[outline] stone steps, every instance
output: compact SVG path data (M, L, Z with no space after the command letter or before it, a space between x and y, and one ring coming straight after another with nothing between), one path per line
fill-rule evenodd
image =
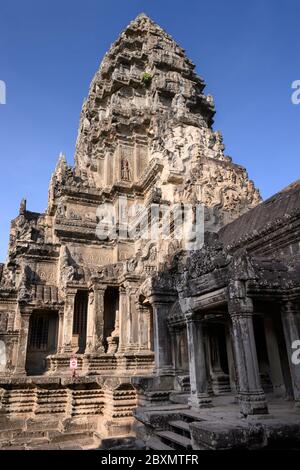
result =
M175 432L179 433L178 432L186 437L190 438L190 432L189 425L186 421L180 420L176 420L174 421L170 421L169 424L170 426L174 431Z
M200 418L199 412L191 410L186 410L181 413L183 420L185 420L189 422L196 421L202 421L204 420Z
M155 437L149 439L146 444L147 449L157 451L174 451L174 448L171 447L166 444L163 443L159 438Z
M175 392L171 392L169 398L170 402L171 402L175 404L188 405L188 401L190 396L190 393L185 393L179 392L181 393Z
M165 443L169 445L175 449L183 449L188 450L192 448L191 445L191 440L188 438L172 431L160 431L156 433L156 435L161 438L163 443Z
M184 406L172 403L172 404L149 407L146 411L140 410L138 417L139 420L145 423L148 431L149 440L146 441L146 447L153 450L163 450L167 451L172 450L176 450L180 451L192 449L191 436L189 427L191 422L196 420L190 415L184 416L186 412L190 412L188 406Z

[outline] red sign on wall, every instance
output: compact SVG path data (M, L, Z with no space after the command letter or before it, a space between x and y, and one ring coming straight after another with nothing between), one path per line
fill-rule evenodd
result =
M70 368L74 370L77 369L78 365L78 363L77 358L73 357L70 360Z

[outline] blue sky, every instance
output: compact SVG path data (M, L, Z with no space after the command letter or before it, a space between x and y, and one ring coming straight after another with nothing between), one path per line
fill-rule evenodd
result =
M5 81L7 88L7 105L0 105L0 156L1 160L0 185L0 261L6 256L10 220L16 216L21 198L26 197L28 210L44 211L47 204L48 183L60 150L65 153L69 162L73 162L74 148L82 102L88 91L89 84L104 54L123 28L140 12L145 12L171 34L197 65L197 70L206 80L208 93L214 94L217 111L214 128L222 130L227 153L233 157L234 161L245 166L265 199L299 177L299 135L300 107L291 103L291 83L300 78L299 41L300 0L253 0L249 2L234 0L179 0L116 0L112 1L90 0L42 0L0 0L0 80Z

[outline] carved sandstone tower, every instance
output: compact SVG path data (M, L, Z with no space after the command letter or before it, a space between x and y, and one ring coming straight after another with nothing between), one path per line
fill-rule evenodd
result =
M204 81L195 73L193 64L174 40L143 13L129 24L105 56L93 80L81 114L74 167L68 165L62 154L50 182L48 207L44 214L27 211L26 201L22 201L18 217L12 221L7 263L1 266L0 305L0 339L5 348L7 361L1 365L1 404L4 414L23 418L24 422L56 411L56 423L70 423L75 426L81 418L90 429L98 430L103 435L128 433L133 420L131 411L136 405L138 376L151 377L168 372L157 367L157 335L160 330L160 319L153 317L153 307L142 294L141 287L181 245L170 239L163 242L144 239L129 232L129 237L110 236L99 238L97 230L105 203L119 215L122 198L127 200L126 209L131 228L137 224L140 206L145 218L152 203L170 206L181 203L204 204L206 229L214 232L260 202L260 196L244 169L225 155L221 134L212 130L214 111L213 97L204 95ZM70 378L70 357L77 355L80 386ZM117 234L122 222L116 217Z
M194 71L194 64L187 58L183 49L177 45L173 39L143 13L126 28L104 58L91 84L89 95L82 109L75 159L76 170L87 179L88 184L97 188L110 190L114 187L123 193L129 188L138 189L145 197L146 189L143 180L146 173L152 169L151 187L161 191L162 199L170 202L194 198L208 206L222 209L221 220L227 222L259 202L259 195L242 167L232 164L230 157L224 155L224 147L221 134L212 130L213 118L215 112L213 98L204 94L205 82Z

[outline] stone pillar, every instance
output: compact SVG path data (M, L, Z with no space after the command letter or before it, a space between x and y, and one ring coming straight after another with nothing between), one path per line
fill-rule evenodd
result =
M158 298L152 302L153 312L154 342L155 364L155 372L157 376L166 375L173 375L174 373L172 361L171 346L171 340L169 330L167 324L167 317L169 313L171 303L167 302L164 302Z
M126 291L126 289L122 286L120 286L119 291L119 330L120 328L119 344L118 353L124 353L127 343L127 339L129 334L128 331L129 327L128 322L130 321L130 317L128 313Z
M231 324L227 324L225 328L226 342L226 350L227 354L228 366L230 382L231 391L236 392L236 381L235 368L234 361L231 337L232 339L232 334L231 330L232 326Z
M64 334L63 336L64 320L64 313L63 311L59 311L58 314L59 321L58 326L58 336L57 351L58 353L62 352L63 344L63 340Z
M95 332L96 330L95 325L96 321L95 302L95 297L94 290L90 288L89 292L88 301L87 317L86 346L85 353L89 354L94 352L95 350Z
M130 350L133 351L137 352L139 349L139 328L140 314L138 306L138 302L136 300L136 291L137 291L136 287L134 287L130 289L129 301L131 314L131 320L130 327L131 325L130 334Z
M146 306L142 305L138 305L137 307L139 318L138 322L139 328L139 351L142 352L144 351L149 352L150 350L150 346L151 342L150 337L150 315L149 308Z
M63 332L63 341L62 352L67 354L72 352L72 346L73 326L74 310L75 302L75 298L77 290L75 289L68 289L66 295L64 311Z
M181 338L181 330L175 327L171 327L170 330L171 339L172 353L172 358L174 370L175 374L183 374L182 361L181 346L180 342Z
M185 323L181 332L182 346L183 346L181 350L182 354L181 358L182 360L182 367L183 371L185 374L189 374L189 364L188 351L187 332L187 328Z
M29 329L30 313L21 313L20 316L21 316L20 327L18 346L17 358L16 367L13 375L26 375L26 371L25 368L27 352L28 335Z
M211 404L211 399L209 395L209 385L205 349L205 342L203 332L203 325L199 320L195 318L193 312L185 314L187 326L188 349L189 357L189 363L190 381L191 393L189 403L192 407L198 408L210 406Z
M89 335L91 339L91 348L89 352L93 352L101 354L105 352L104 345L104 298L106 286L94 286L94 294L90 293L89 297L88 320L90 323L88 327Z
M154 348L153 343L153 334L154 336L153 329L153 310L151 306L152 305L148 305L147 310L145 314L146 315L147 333L147 350L153 352Z
M122 306L120 314L121 321L122 325L121 329L122 333L121 346L124 353L129 353L138 352L139 348L139 340L138 336L139 330L139 318L138 316L139 312L137 307L136 294L137 291L136 284L126 283L125 288L125 292L126 293L122 292Z
M293 342L300 339L300 308L291 302L286 302L282 307L282 312L281 312L283 328L287 351L290 369L294 395L295 402L297 402L297 406L300 406L300 365L293 364L292 359L292 355L295 350L292 347Z
M232 321L232 329L234 353L237 379L238 396L242 415L260 414L264 414L268 413L268 409L265 396L261 384L258 363L253 326L253 307L252 300L247 297L245 298L239 298L229 302L228 308Z
M284 396L285 392L285 387L281 364L280 354L276 333L274 326L274 322L271 314L265 314L264 317L264 322L266 343L270 369L271 378L274 392L275 396Z

